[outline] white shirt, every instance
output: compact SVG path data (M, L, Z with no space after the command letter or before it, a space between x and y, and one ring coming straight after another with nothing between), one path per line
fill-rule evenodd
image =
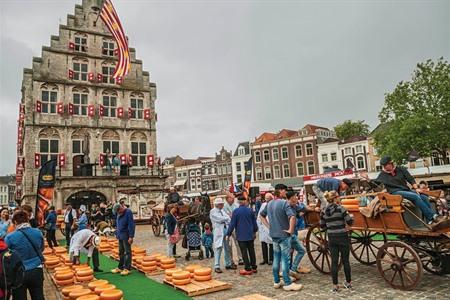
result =
M91 243L91 245L87 250L85 246L88 242L91 237L96 235L94 232L88 229L84 229L77 232L72 236L70 244L70 248L69 252L71 255L78 256L80 255L80 252L87 253L87 257L92 257L93 249L94 251L94 247Z
M65 223L69 223L69 211L68 213L67 208L64 213L64 221ZM75 209L72 209L71 211L73 219L75 220L76 218L76 213Z

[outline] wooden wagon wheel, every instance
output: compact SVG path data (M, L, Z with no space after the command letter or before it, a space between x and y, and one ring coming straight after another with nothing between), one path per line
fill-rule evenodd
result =
M385 233L380 233L367 230L363 230L361 231L352 231L350 235L351 245L350 250L354 258L361 263L365 265L372 265L376 263L377 259L377 255L379 248L387 242L387 238ZM381 236L381 240L377 240L377 235Z
M423 275L423 268L420 258L414 249L406 243L397 241L391 241L384 244L379 250L377 256L377 266L380 274L386 282L394 288L404 290L411 290L415 288L421 280Z
M161 224L160 217L157 215L152 215L151 219L150 217L150 222L152 229L153 232L156 237L159 237L161 233Z
M445 274L445 270L443 266L444 262L445 256L450 254L450 250L446 248L446 244L439 241L433 240L432 241L428 240L423 244L421 248L425 248L427 250L418 253L421 258L422 264L424 269L429 272L436 275L441 275Z
M306 236L305 240L306 244L306 248L308 256L311 262L316 269L322 273L327 274L331 274L331 254L328 245L326 230L322 230L321 228L316 226L317 227L310 227ZM339 266L340 268L341 264L340 262Z

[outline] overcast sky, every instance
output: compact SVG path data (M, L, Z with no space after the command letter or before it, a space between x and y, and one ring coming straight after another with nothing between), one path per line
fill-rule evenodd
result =
M308 123L331 127L347 119L364 120L373 128L377 123L377 115L383 104L385 93L391 91L399 81L408 80L416 64L429 58L436 59L443 56L448 60L450 52L450 1L212 1L177 1L113 0L129 40L158 88L157 110L158 116L158 154L163 157L179 154L187 158L212 155L223 146L233 151L238 142L252 139L265 131L278 131L283 128L297 129ZM50 35L58 35L58 24L66 24L66 14L74 14L74 6L82 0L0 0L0 152L0 174L15 172L16 131L23 67L30 68L33 56L40 56L42 46L50 44Z

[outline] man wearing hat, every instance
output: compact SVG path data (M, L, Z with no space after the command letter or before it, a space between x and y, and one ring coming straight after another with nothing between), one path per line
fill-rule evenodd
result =
M320 208L323 209L327 206L327 202L324 196L325 191L335 191L339 194L346 191L352 184L352 179L345 178L342 180L335 178L329 177L331 178L324 178L319 180L313 185L312 189L315 194L320 202Z
M383 184L389 194L400 195L404 198L409 200L414 203L414 205L420 209L426 220L429 224L438 221L438 214L432 210L431 205L427 196L423 194L421 194L422 190L420 190L414 178L405 167L395 165L390 156L384 156L380 161L380 165L382 166L382 170L374 182L378 184ZM412 190L408 185L409 183L412 188Z
M73 227L77 220L77 215L76 210L72 208L71 204L67 202L66 204L66 208L64 212L65 238L67 247L70 247L71 236L72 236L74 232L74 228Z
M225 240L225 235L231 219L229 215L223 211L224 205L224 200L219 197L214 200L214 208L210 212L210 217L213 228L214 244L213 242L214 250L214 254L215 263L214 267L216 273L222 273L220 266L221 257L222 249L226 248L225 249L224 257L225 261L225 265L226 269L236 269L237 267L231 263L230 253L227 248L228 243Z
M72 236L69 250L69 254L74 265L80 265L80 253L82 252L87 254L87 264L89 265L92 256L93 266L95 272L103 272L99 268L99 257L97 248L100 243L100 238L92 231L88 229L84 229L78 231Z
M133 241L135 233L135 225L132 211L125 206L119 203L115 203L113 207L112 211L115 216L116 214L116 237L119 241L119 263L118 267L110 271L115 274L119 273L123 276L129 275L131 268L132 256L131 245Z

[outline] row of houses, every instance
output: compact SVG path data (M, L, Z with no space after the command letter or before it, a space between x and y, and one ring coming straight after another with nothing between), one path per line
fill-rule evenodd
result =
M7 175L3 176L0 176L0 207L4 207L10 205L12 206L15 202L15 175Z
M319 175L349 169L354 171L372 173L380 170L379 158L372 136L376 129L368 136L355 136L345 140L339 140L334 131L329 128L308 124L298 130L283 129L276 133L264 132L253 140L239 143L233 151L229 151L223 148L212 157L199 157L195 159L184 159L179 156L166 158L163 162L163 173L169 177L166 181L166 188L174 186L180 191L191 193L219 190L228 188L231 183L238 184L243 182L246 169L252 168L252 186L274 185L281 183L291 186L302 186L304 181ZM437 157L432 157L425 159L421 159L408 163L408 167L413 169L430 166L441 165L442 161Z

